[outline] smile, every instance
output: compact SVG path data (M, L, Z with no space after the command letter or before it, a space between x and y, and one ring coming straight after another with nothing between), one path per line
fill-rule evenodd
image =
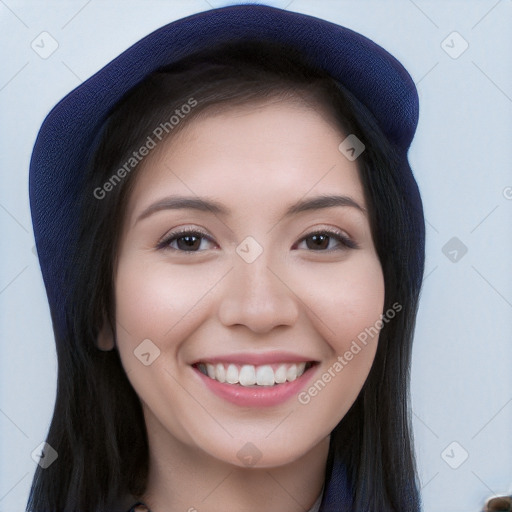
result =
M198 370L204 375L215 381L225 384L237 385L245 387L254 387L261 386L270 387L294 381L303 375L303 373L313 366L314 362L287 363L255 365L247 364L239 365L231 363L220 363L213 364L205 362L200 362L195 365Z

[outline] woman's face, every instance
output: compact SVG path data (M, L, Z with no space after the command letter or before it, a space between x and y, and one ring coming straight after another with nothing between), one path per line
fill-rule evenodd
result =
M271 467L293 462L321 444L346 413L361 390L374 359L378 337L366 336L366 344L360 341L365 330L375 326L383 310L384 285L381 267L372 240L363 192L355 162L347 159L337 148L346 137L320 112L285 101L230 109L190 121L177 136L157 146L143 163L130 198L122 231L115 280L117 344L125 371L142 403L150 442L163 450L177 448L240 466Z

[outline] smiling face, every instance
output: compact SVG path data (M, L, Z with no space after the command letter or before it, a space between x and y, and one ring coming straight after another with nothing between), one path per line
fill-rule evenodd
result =
M384 304L384 278L372 239L363 191L355 162L348 161L337 148L345 136L319 112L284 101L277 103L238 107L191 120L178 135L163 143L144 161L129 199L120 240L115 280L117 345L126 374L142 402L151 450L176 451L240 466L270 467L291 463L313 451L324 440L353 404L368 375L377 347L377 337L345 357L359 334L379 320Z

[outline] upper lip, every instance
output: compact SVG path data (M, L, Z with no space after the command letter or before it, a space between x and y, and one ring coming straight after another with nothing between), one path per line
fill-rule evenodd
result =
M279 352L257 353L238 353L215 356L206 356L196 360L191 364L206 363L216 364L219 363L229 363L242 365L247 364L258 366L267 364L288 363L315 362L317 361L315 359L302 355L286 352Z

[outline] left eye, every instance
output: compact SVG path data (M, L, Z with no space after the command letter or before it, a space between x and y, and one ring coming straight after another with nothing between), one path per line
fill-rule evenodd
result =
M320 251L343 250L349 248L357 248L357 245L349 238L341 233L326 231L320 231L318 232L312 233L303 238L298 244L305 243L308 249L316 251ZM333 247L332 242L336 242Z

